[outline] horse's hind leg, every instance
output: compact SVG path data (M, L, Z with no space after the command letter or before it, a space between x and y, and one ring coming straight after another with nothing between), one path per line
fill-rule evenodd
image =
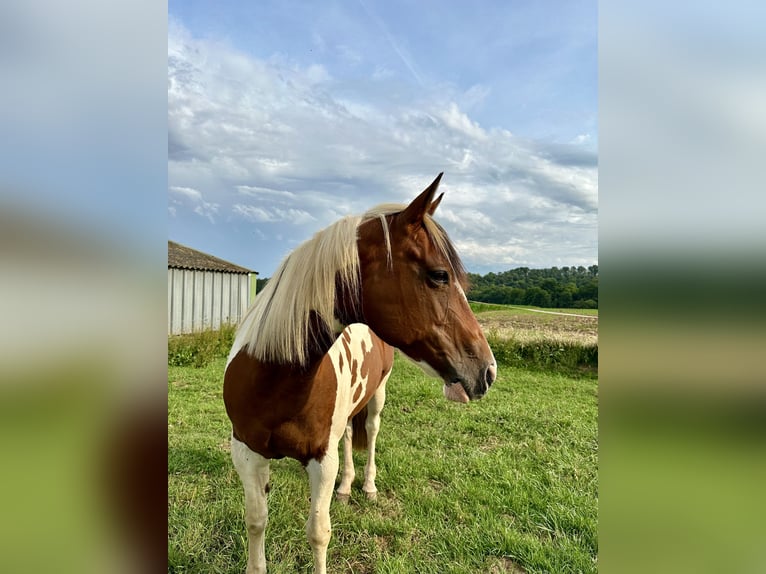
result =
M327 549L331 536L331 524L329 511L333 493L333 489L339 466L338 443L337 438L335 441L331 440L326 454L320 463L315 459L310 460L306 466L310 479L311 501L310 515L306 525L307 536L312 549L316 574L326 574L326 561Z
M368 403L367 408L368 413L365 425L368 442L368 459L365 467L363 489L368 499L374 500L377 496L377 489L375 484L376 474L375 452L377 435L379 431L380 427L381 412L384 406L386 394L386 385L388 374L382 381L374 395Z
M232 436L231 445L231 453L234 465L243 484L245 496L245 519L248 537L248 549L247 574L265 574L266 570L265 549L265 531L268 517L267 496L269 488L269 460L251 450L242 442Z
M353 449L352 444L353 428L352 421L349 419L344 433L343 442L344 447L343 456L343 469L341 477L341 481L336 491L338 500L342 502L347 502L350 496L351 487L355 477L355 472L353 458Z

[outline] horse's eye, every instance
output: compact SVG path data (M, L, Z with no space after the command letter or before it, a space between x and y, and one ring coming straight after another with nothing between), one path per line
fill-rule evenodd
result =
M449 276L446 270L429 270L427 273L430 282L435 285L444 285L448 284L449 280Z

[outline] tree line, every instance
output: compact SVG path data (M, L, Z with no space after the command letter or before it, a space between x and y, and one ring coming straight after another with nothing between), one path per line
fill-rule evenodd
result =
M525 305L554 308L598 308L598 265L587 266L538 269L522 267L499 273L490 272L485 275L468 273L471 285L468 296L471 300L491 303Z
M598 265L587 266L538 269L522 267L498 273L491 272L484 275L468 273L470 282L469 299L481 302L520 305L529 305L552 308L598 308ZM269 278L257 279L256 291L260 292L267 282Z

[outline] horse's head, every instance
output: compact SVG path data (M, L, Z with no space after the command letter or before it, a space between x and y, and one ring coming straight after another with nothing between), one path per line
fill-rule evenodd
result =
M467 286L466 274L452 244L444 231L431 217L442 198L434 199L441 175L403 210L385 216L387 231L379 218L372 218L359 226L358 237L363 311L366 322L384 341L398 348L427 372L443 379L445 396L451 400L465 402L482 397L496 378L496 362L482 330L470 308L464 291Z

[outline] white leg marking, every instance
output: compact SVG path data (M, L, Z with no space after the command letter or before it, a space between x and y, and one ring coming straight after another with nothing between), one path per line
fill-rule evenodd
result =
M243 484L245 495L245 519L248 537L248 549L247 574L265 574L266 570L265 549L265 533L268 517L267 495L266 491L269 481L269 460L251 450L242 442L232 436L231 443L231 453L233 462Z
M341 482L336 491L339 498L349 498L352 484L355 478L355 472L353 458L352 440L353 434L353 430L351 421L349 421L345 430L343 442L344 447L343 458L343 469L341 477Z
M327 549L331 536L331 523L329 510L332 497L334 484L339 469L338 446L338 441L331 440L327 453L320 464L314 458L306 465L310 480L311 500L311 510L306 526L307 536L313 552L315 570L315 574L326 574L326 565Z
M343 471L337 493L339 497L344 498L350 495L352 483L355 477L352 448L352 440L353 434L352 423L348 419L349 414L356 408L366 395L369 376L362 377L361 369L365 359L365 352L370 352L373 347L371 332L368 326L361 324L351 324L344 329L350 336L350 340L347 344L351 355L351 361L345 354L345 346L339 338L328 353L334 368L338 384L331 436L344 437L344 460ZM356 385L352 390L351 383L356 376ZM340 370L339 363L344 360L344 368ZM356 373L351 366L356 360ZM370 439L370 434L368 429L368 444ZM370 421L369 410L367 421Z
M365 425L368 439L368 459L365 468L365 480L362 488L369 499L376 499L377 489L375 484L376 474L375 452L377 436L380 428L380 415L384 405L386 396L386 383L390 375L390 371L381 382L379 387L367 405L368 413Z

